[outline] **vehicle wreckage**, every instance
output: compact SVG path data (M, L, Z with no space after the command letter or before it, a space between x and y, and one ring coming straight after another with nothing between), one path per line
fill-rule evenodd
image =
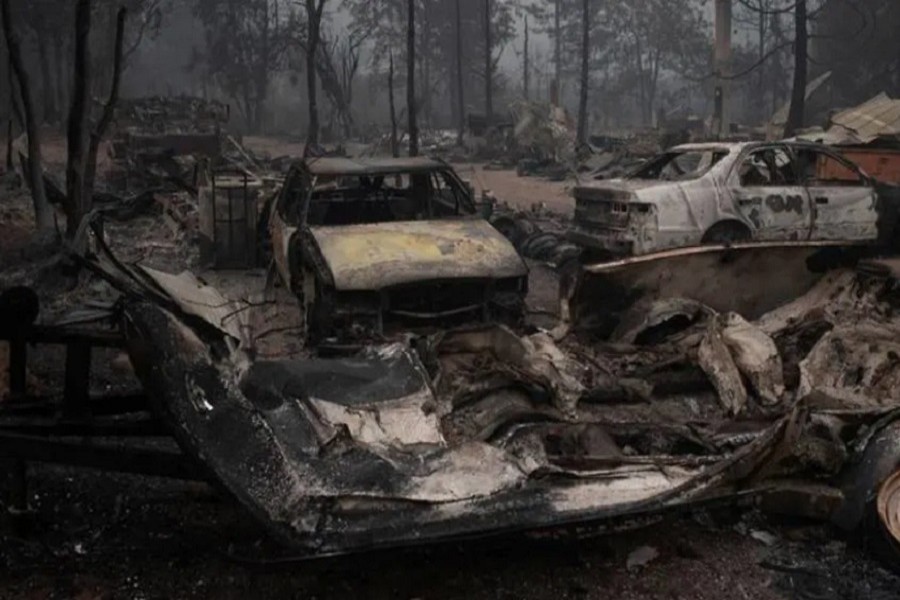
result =
M875 244L886 227L881 221L895 222L879 198L878 183L841 155L824 146L805 142L745 143L712 143L679 145L648 161L625 178L590 182L577 186L573 193L576 201L575 220L568 237L594 254L609 257L620 257L709 243L757 241L835 241Z
M469 189L446 162L425 158L377 159L318 158L295 163L268 209L273 258L282 282L298 296L311 340L342 339L383 334L393 324L409 327L451 323L470 319L518 321L521 317L527 288L528 268L511 243L482 217Z
M175 275L120 262L106 250L82 263L123 293L119 319L131 360L152 406L192 463L249 509L276 538L305 557L583 524L621 528L637 526L668 511L745 497L780 512L796 512L857 528L875 513L885 541L900 542L897 468L900 463L900 402L894 392L900 380L900 324L895 317L900 275L896 261L838 261L803 280L793 270L769 272L770 284L780 285L778 306L760 305L749 296L719 309L659 287L612 331L594 327L590 312L568 309L565 325L551 332L483 323L406 336L403 341L369 345L349 355L285 360L257 357L240 306L190 274ZM740 248L704 247L707 262L716 256L722 272L747 266L731 258ZM588 287L567 287L566 303L575 303ZM824 249L799 246L793 250L805 258ZM8 452L12 443L0 435L0 448ZM594 296L595 308L610 299Z

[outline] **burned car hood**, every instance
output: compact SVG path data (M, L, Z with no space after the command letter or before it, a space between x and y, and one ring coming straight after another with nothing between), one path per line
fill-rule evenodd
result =
M487 222L480 219L460 219L386 223L344 226L311 227L309 231L316 248L329 271L336 289L342 291L366 291L425 281L460 279L500 279L525 276L527 267L510 242Z

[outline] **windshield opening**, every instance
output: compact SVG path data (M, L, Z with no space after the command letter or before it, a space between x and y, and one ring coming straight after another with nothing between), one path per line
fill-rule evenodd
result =
M628 178L633 179L671 181L683 181L699 178L707 172L727 155L727 151L719 150L692 150L694 151L667 152L653 159Z
M472 214L472 207L465 196L465 192L452 177L445 173L438 171L391 174L318 178L311 196L307 221L308 225L341 225L364 224L457 217Z

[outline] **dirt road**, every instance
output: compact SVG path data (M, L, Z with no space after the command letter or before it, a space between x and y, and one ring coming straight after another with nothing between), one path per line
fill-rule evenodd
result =
M527 209L536 204L544 204L548 209L570 217L574 210L574 200L571 195L571 188L575 181L556 182L536 177L519 177L514 170L503 170L487 169L481 164L453 164L461 177L471 182L479 195L482 190L490 190L499 200L522 209Z

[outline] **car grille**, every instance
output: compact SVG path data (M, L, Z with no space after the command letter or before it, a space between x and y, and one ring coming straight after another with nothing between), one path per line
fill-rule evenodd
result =
M475 312L482 309L486 300L487 282L479 281L468 281L466 282L442 282L428 283L392 288L386 292L386 313L413 318L435 318L468 312Z

